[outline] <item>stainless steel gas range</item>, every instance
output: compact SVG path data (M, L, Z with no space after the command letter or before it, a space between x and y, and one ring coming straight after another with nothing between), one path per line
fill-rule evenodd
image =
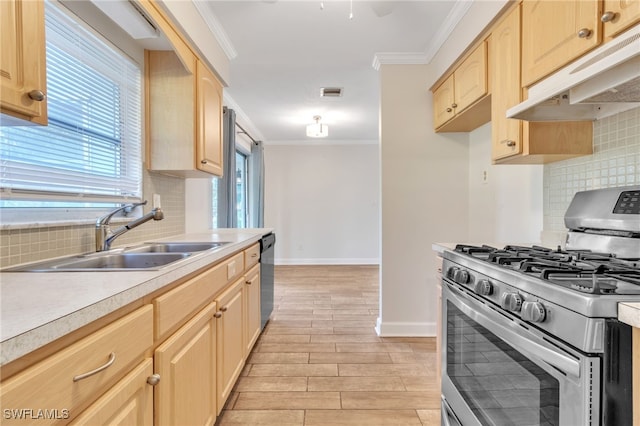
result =
M442 425L507 425L511 426L542 425L580 426L587 425L630 425L632 421L631 328L617 320L618 302L640 302L640 186L579 192L575 195L565 215L565 223L569 230L565 247L510 246L500 247L460 245L443 253Z

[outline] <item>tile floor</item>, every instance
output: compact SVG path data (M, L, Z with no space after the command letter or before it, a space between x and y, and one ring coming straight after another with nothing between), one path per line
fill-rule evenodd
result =
M220 426L233 425L315 426L322 425L440 425L440 393L435 370L435 338L379 338L374 329L378 311L378 266L277 266L275 273L275 305L271 319L249 357L245 368L216 424Z

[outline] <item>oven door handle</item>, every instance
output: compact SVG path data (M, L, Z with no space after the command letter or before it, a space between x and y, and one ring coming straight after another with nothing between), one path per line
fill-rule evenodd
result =
M450 285L445 286L451 290L448 297L454 300L458 308L466 315L493 333L499 335L506 336L509 341L507 343L561 370L578 378L580 377L580 363L575 359L569 357L564 354L544 346L519 334L525 330L519 329L516 331L500 323L501 318L497 317L493 319L473 308L466 301L462 299L460 291ZM511 327L519 327L514 323L510 323Z

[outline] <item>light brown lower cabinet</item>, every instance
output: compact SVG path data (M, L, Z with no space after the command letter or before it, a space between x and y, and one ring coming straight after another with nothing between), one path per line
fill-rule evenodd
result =
M157 348L154 354L155 372L160 375L160 382L156 385L155 398L156 425L212 425L217 415L216 402L216 326L216 303L212 302Z
M2 381L0 385L0 403L3 410L2 425L29 425L35 423L39 425L57 424L74 419L87 407L110 389L144 359L144 355L153 345L153 309L151 305L146 305L63 349L26 369Z
M233 387L243 368L245 359L244 330L245 317L243 297L245 282L244 277L237 281L216 299L218 305L217 320L217 394L218 415L229 396Z
M255 265L245 276L245 304L246 326L245 353L247 357L261 333L261 309L260 311L261 296L260 265Z
M153 358L147 358L141 363L97 401L84 411L70 424L74 426L84 425L89 426L100 425L123 426L131 425L144 426L153 426L153 385L147 381L153 374Z

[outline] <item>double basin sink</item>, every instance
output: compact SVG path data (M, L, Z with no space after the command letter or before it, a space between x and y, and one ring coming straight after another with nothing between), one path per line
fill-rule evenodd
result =
M121 271L144 270L156 270L185 259L196 253L220 248L229 242L171 242L161 243L147 243L137 246L100 252L72 256L34 263L5 269L4 272L48 272L95 271Z

